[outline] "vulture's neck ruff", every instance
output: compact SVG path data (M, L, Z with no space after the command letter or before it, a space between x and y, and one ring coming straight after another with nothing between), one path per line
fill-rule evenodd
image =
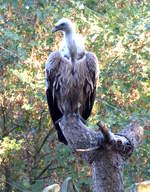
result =
M78 57L78 56L80 53L80 52L84 53L84 49L82 45L80 49L80 44L79 40L75 31L75 29L73 25L70 20L66 19L67 18L63 18L57 22L55 26L52 30L52 32L61 31L63 31L64 35L65 46L69 52L69 59L71 59L71 62L73 66L73 72L74 74L76 61Z

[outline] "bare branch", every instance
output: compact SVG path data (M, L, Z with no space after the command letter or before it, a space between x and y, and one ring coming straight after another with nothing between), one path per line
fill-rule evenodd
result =
M41 177L48 169L52 164L53 162L52 161L38 174L40 175L36 176L32 182L33 183Z
M47 135L45 137L41 145L38 150L37 149L36 155L39 154L42 148L46 142L51 133L51 131L49 131Z

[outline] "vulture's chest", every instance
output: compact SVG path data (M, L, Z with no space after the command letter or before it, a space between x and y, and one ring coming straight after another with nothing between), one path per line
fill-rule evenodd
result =
M73 67L71 63L65 59L61 61L54 79L52 87L53 93L53 98L56 98L57 102L59 108L62 113L66 112L67 113L73 112L77 112L79 108L81 114L83 108L86 104L86 101L88 97L90 97L93 85L91 79L90 75L89 70L86 63L86 59L76 63L74 69L74 74L73 71Z
M53 87L55 91L59 107L60 109L61 107L61 111L69 111L71 108L71 111L76 111L78 107L79 107L84 104L85 97L90 89L90 83L89 85L90 79L90 77L88 69L86 63L82 62L79 62L76 64L74 73L72 73L72 70L73 68L70 62L66 63L61 62L57 75L55 78L55 82Z
M57 79L56 79L58 86L58 90L62 92L60 93L64 95L64 96L68 96L68 94L71 94L75 92L78 92L78 94L82 92L84 86L85 86L87 79L89 79L89 75L87 67L85 63L83 62L79 62L75 65L75 69L73 74L73 67L71 63L69 62L67 63L61 63L61 65L59 69Z

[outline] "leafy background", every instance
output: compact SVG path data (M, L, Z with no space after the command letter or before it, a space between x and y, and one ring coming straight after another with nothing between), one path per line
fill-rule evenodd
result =
M63 34L59 33L52 37L51 30L52 26L62 17L70 18L76 25L76 30L86 38L86 49L95 52L98 58L100 70L99 85L96 102L90 118L87 124L92 128L96 128L96 123L100 120L105 123L115 132L122 128L132 120L137 120L144 127L145 133L143 143L134 153L125 166L124 175L124 182L125 188L134 183L149 179L150 173L150 62L149 64L150 57L150 5L148 1L134 0L100 0L85 0L81 1L67 0L0 0L0 174L0 190L9 192L31 191L39 192L46 186L50 184L57 183L61 184L67 176L72 176L76 184L81 191L87 192L91 191L91 172L90 167L72 154L69 148L58 142L56 134L49 115L45 94L45 74L44 72L45 62L51 51L58 49Z

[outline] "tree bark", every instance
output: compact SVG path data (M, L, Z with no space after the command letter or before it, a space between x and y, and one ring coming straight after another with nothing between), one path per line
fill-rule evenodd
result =
M104 125L98 124L101 130L98 132L92 130L86 127L80 120L77 115L73 114L74 115L69 115L64 117L60 120L59 124L64 135L68 142L68 144L72 149L72 151L78 154L86 161L92 166L93 191L94 192L123 192L123 167L125 162L132 153L135 147L141 142L143 134L143 128L136 123L137 122L132 122L126 127L118 134L114 134L108 129Z

